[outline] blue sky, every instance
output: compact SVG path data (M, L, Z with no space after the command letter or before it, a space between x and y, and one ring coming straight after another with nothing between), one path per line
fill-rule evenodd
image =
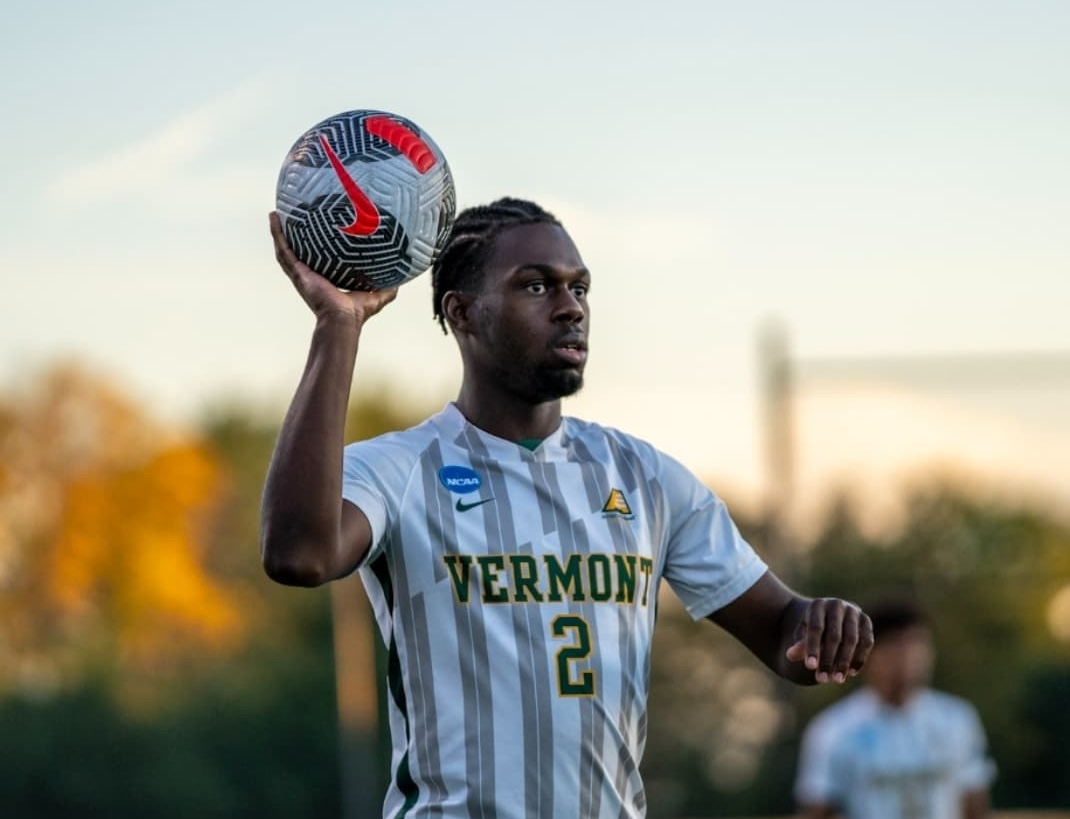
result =
M462 207L506 194L536 198L563 217L593 272L594 333L587 389L568 409L646 436L701 471L754 487L760 472L755 336L762 323L775 317L788 326L794 350L802 357L1070 349L1070 5L1063 2L660 2L431 3L121 2L21 3L6 12L0 39L0 151L6 159L0 213L0 255L8 290L0 303L0 379L10 383L59 356L76 355L119 378L165 416L186 417L229 394L283 406L301 370L311 319L274 264L265 224L281 159L301 131L329 115L352 108L380 108L408 116L428 130L451 162ZM427 277L405 286L398 301L366 330L358 376L387 380L400 392L438 403L451 396L459 373L453 344L432 323Z

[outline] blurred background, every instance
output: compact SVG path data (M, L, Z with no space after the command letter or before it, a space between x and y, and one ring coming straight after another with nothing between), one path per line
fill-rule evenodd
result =
M257 539L259 492L275 435L305 358L312 318L275 265L266 226L279 167L293 140L318 120L353 107L392 110L424 126L449 157L462 208L508 194L537 199L564 220L593 272L593 340L586 387L565 409L646 438L687 464L728 501L742 530L779 573L804 592L865 599L907 591L935 613L936 683L977 705L999 770L994 805L1009 814L1070 809L1070 249L1070 6L1060 1L851 3L548 2L526 7L476 1L379 5L327 1L305 8L274 2L45 2L8 8L0 34L0 150L6 158L0 232L0 668L0 815L7 817L360 817L359 795L385 783L377 648L355 580L312 591L275 587L260 572ZM651 819L789 815L798 738L809 718L846 689L785 689L717 629L692 623L666 592L655 646L646 772ZM365 331L348 436L353 439L411 423L452 399L460 370L453 344L431 320L429 281L419 278Z

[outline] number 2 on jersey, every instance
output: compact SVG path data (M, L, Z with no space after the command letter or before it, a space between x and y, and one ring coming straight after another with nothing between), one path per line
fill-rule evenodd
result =
M551 632L555 638L569 639L569 643L558 650L556 658L559 695L564 696L590 696L594 694L594 672L588 669L574 675L570 664L588 659L592 651L589 625L581 617L574 615L560 615L551 622Z

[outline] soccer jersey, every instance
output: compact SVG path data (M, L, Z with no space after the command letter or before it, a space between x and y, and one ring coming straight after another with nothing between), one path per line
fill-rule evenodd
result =
M974 707L960 698L924 688L899 709L886 704L870 689L860 689L825 710L814 719L804 734L795 794L799 803L836 805L848 819L960 819L962 794L989 786L994 769L986 754L986 740Z
M389 653L389 714L393 744L392 775L384 806L384 817L463 819L626 819L645 815L645 799L638 768L645 741L650 653L659 583L666 579L695 619L703 617L735 599L761 577L766 566L737 532L722 502L677 462L647 444L619 432L569 417L533 451L473 427L453 404L419 426L346 447L343 496L363 511L372 527L373 546L359 569Z

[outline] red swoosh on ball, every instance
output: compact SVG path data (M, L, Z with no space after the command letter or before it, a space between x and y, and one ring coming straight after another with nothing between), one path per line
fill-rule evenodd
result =
M378 209L349 173L329 143L325 135L320 134L319 139L325 153L342 185L344 190L354 209L354 219L351 225L337 228L340 232L352 236L367 236L372 234L379 228L380 216Z
M368 132L383 139L403 154L418 171L422 175L433 167L437 160L430 146L417 134L405 125L384 115L366 118L365 127Z

